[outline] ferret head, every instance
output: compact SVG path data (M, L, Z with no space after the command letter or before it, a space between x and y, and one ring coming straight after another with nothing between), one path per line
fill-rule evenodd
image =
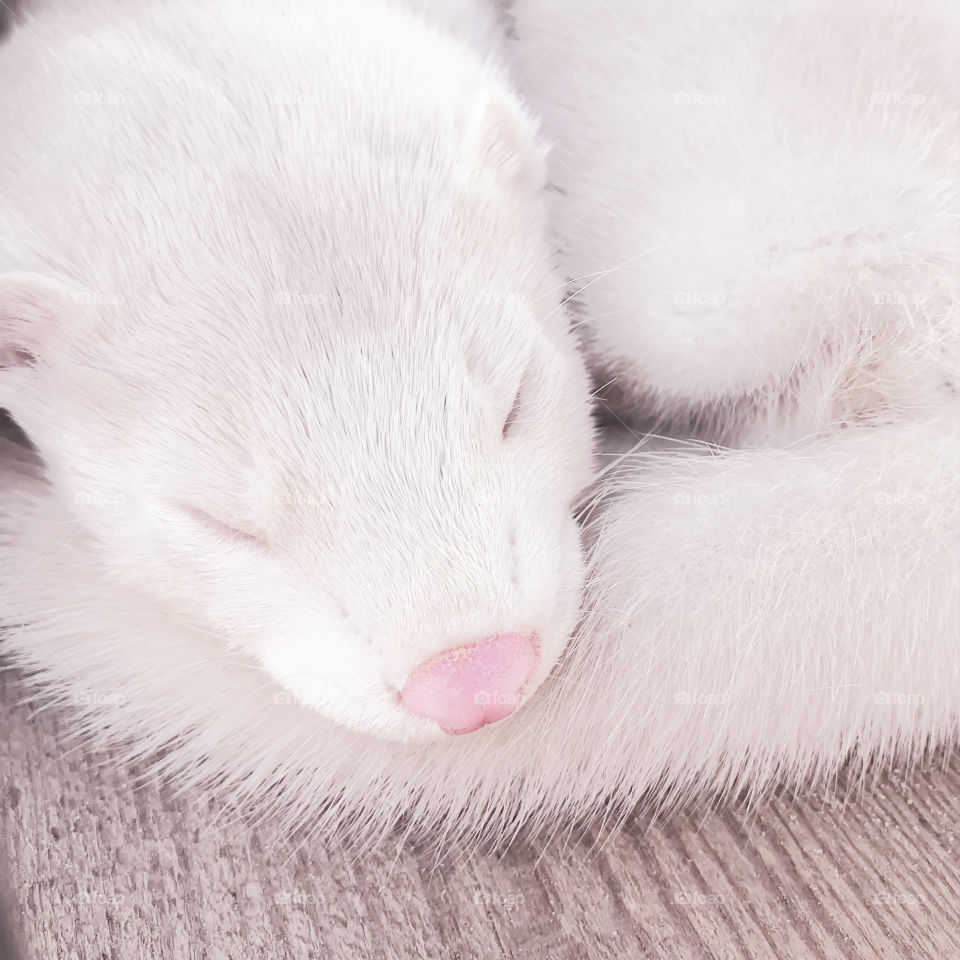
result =
M120 193L98 190L95 172L63 166L46 186L80 222L84 199L96 195L99 239L69 268L0 276L0 406L8 407L46 459L53 494L69 506L77 527L63 532L91 551L90 562L173 630L196 630L223 638L225 657L245 652L268 673L281 697L292 698L342 724L388 738L425 739L466 732L507 715L527 698L555 664L578 618L584 572L574 506L590 479L592 438L586 377L568 326L544 228L542 152L520 105L498 92L473 99L461 123L429 125L404 138L334 145L320 158L303 146L310 110L297 115L297 142L219 143L206 168L150 157L141 178L114 139L115 163L129 163L133 186Z

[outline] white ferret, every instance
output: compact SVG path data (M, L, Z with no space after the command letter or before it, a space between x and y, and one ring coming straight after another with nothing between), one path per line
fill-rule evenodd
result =
M941 51L956 23L921 4L876 6L865 54L851 14L819 2L773 11L752 4L599 6L578 22L568 4L515 3L514 79L556 143L550 162L565 271L581 290L586 351L618 414L667 432L736 444L635 452L595 488L586 526L587 572L573 511L593 472L587 379L570 330L545 224L544 151L500 64L495 28L481 5L284 2L88 2L40 8L1 50L0 398L37 446L43 467L12 446L3 457L0 557L5 650L77 711L82 729L191 782L218 782L222 795L319 830L346 822L369 838L399 822L470 836L633 802L654 787L661 802L700 788L737 791L831 770L855 748L863 760L956 737L960 698L958 654L955 246L954 87Z

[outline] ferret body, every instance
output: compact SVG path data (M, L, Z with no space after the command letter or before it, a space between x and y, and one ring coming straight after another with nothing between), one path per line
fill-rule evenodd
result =
M541 117L552 146L551 179L556 188L556 224L567 274L574 278L594 377L609 390L618 415L675 435L692 429L710 440L783 445L836 426L924 416L955 402L958 364L956 143L960 134L955 44L959 31L957 6L938 0L845 4L841 11L819 1L768 10L746 0L687 4L615 2L593 13L557 0L522 0L515 5L511 55L527 101Z
M457 156L482 157L493 219L476 221L461 204L434 241L392 246L405 219L430 206L446 141L412 120L407 133L436 147L416 153L389 214L396 229L355 236L331 202L311 219L304 198L332 181L310 179L291 202L287 182L313 167L307 150L275 170L277 142L292 150L313 128L307 111L267 137L246 171L261 184L283 185L276 203L237 204L217 220L218 256L205 264L202 242L180 255L165 231L184 228L162 203L146 232L162 254L145 260L128 222L131 198L150 194L138 169L88 190L67 163L35 182L20 151L21 186L0 207L4 269L56 274L50 300L16 292L14 318L70 297L113 316L103 348L89 310L65 333L66 347L8 337L0 397L37 445L46 470L21 453L1 457L0 556L8 650L74 710L85 733L145 757L167 746L156 768L190 782L217 782L223 795L317 830L340 826L372 839L399 822L468 837L589 814L611 800L628 806L653 788L662 802L702 789L733 793L827 772L857 749L862 762L956 738L958 709L957 404L943 374L954 362L950 259L941 219L921 219L905 261L870 232L869 248L825 242L822 217L794 185L772 193L779 153L763 195L746 189L757 175L707 151L699 167L704 204L676 207L685 183L676 159L695 156L709 122L638 109L641 129L668 124L673 152L633 181L623 158L643 152L626 103L639 90L717 94L700 74L711 26L636 87L644 38L689 35L665 6L625 30L611 14L568 34L565 5L517 3L514 77L555 142L551 171L565 272L581 287L587 348L598 381L618 378L618 416L736 446L679 445L657 452L635 451L599 488L585 526L590 552L581 622L567 648L584 577L566 519L587 475L592 435L584 413L587 384L550 291L558 289L541 223L510 209L542 216L537 140L498 72L494 115L451 104ZM259 640L298 607L273 566L254 554L231 592L197 605L196 586L224 580L226 567L198 567L181 546L182 582L161 552L139 561L115 515L148 517L147 491L193 506L211 466L255 481L244 500L232 487L217 504L273 502L278 525L303 498L323 500L292 518L336 543L349 568L329 552L309 567L325 589L360 583L351 603L380 615L378 636L395 636L392 684L447 637L516 625L548 639L529 697L515 716L464 737L437 737L369 686L388 654L354 652L355 637L338 630L339 656L353 665L329 690L299 687ZM402 367L418 377L391 379L382 341L365 340L335 362L338 388L306 408L292 360L322 353L305 331L319 304L346 297L342 318L363 326L365 313L348 299L369 290L367 304L408 306L371 250L383 251L418 304L454 301L482 333L476 301L500 303L478 351L464 348L462 315L451 327L412 315L406 330L423 338ZM445 430L442 413L458 390L442 376L467 354L491 394L490 429L530 419L548 433L516 447L517 486L491 481L479 435L470 434L482 404ZM519 574L566 556L556 577L523 595L508 573L481 594L498 623L463 616L453 599L500 567L484 531L505 508L526 523ZM942 38L914 7L887 4L890 79L925 76L934 100L950 88L933 55ZM125 226L126 256L91 235L91 252L76 251L73 221L31 222L37 197L65 176L78 189L50 207L66 212L105 194L116 198L104 237ZM925 212L943 216L949 172L941 142L910 163L887 141L887 188ZM399 57L383 89L401 89L422 58L420 13L399 12L368 62L344 47L344 83ZM748 157L764 144L817 135L812 112L794 104L775 123L742 109L716 137ZM743 91L777 77L779 13L728 6L731 35L752 36ZM295 344L283 355L235 319L247 302L223 283L219 266L237 256L249 269L224 271L232 284L261 285L301 312L290 327L267 310L257 321ZM497 365L522 353L523 304L556 352L512 419L513 381ZM332 407L346 398L353 432L365 424L377 442L357 449L336 438L307 462L311 477L334 460L333 493L306 480L303 451L311 417L336 437ZM357 170L358 216L382 217L383 169L362 163L354 127L332 169ZM210 133L209 170L192 191L199 200L227 155L216 97L207 92L184 144ZM444 27L445 70L490 80L477 32ZM353 239L332 277L298 274L263 286L264 268L302 271L303 245L322 263L345 233ZM150 291L175 308L202 300L221 325L201 328L141 306ZM240 454L269 448L300 477L264 499L262 465ZM851 231L886 207L869 189L835 209L836 229ZM811 25L802 44L808 69L853 70L854 58L818 51ZM664 218L685 247L636 273L614 267L666 244ZM269 70L291 70L286 105L315 87L287 51ZM838 118L806 163L825 156L860 101L837 103ZM791 260L760 261L743 248L773 250L801 237L813 244ZM586 58L634 63L619 91ZM376 133L370 155L404 148L406 135ZM904 307L926 280L933 292L922 318ZM930 101L931 130L954 123L953 107ZM104 145L88 176L105 178L118 149ZM172 348L117 307L157 319ZM493 280L462 267L474 247ZM863 338L861 309L883 291L878 307ZM35 129L36 104L23 105L17 128ZM657 313L656 270L668 288L666 312ZM385 469L383 443L396 459L404 484ZM821 31L847 14L822 5ZM254 407L226 389L251 382ZM458 527L469 504L497 504ZM244 133L273 114L236 117ZM209 430L236 421L233 444ZM459 494L448 498L431 478L443 474ZM762 241L736 224L766 222ZM98 100L112 91L91 81L83 89ZM788 287L803 291L796 313L785 299ZM41 385L72 387L41 402ZM206 564L209 540L188 540ZM64 33L91 44L76 20ZM403 274L415 249L422 269ZM913 166L930 164L918 189ZM171 475L185 484L170 498Z

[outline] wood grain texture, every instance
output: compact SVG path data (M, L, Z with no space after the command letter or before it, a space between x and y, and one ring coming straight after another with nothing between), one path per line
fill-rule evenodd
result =
M893 771L862 796L839 798L850 791L839 785L828 795L776 799L749 814L731 808L673 815L653 824L637 819L613 835L599 826L573 837L521 841L500 857L455 850L438 862L433 852L394 848L360 858L334 843L301 845L219 815L216 805L165 786L135 785L136 771L64 743L62 718L18 705L24 688L8 674L0 686L0 839L9 862L9 884L29 958L77 960L310 960L333 956L347 960L526 958L533 960L768 960L834 960L840 958L951 960L960 956L960 763L940 761L914 771Z

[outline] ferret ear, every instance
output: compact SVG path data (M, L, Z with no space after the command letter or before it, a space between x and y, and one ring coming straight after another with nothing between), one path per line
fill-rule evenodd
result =
M75 306L76 298L62 283L40 274L11 272L0 274L0 373L7 369L31 367L58 338L68 315Z
M527 114L520 102L506 93L485 94L478 102L468 126L466 148L472 166L493 174L503 181L530 189L539 190L545 186L547 178L547 146L538 139L536 124Z

